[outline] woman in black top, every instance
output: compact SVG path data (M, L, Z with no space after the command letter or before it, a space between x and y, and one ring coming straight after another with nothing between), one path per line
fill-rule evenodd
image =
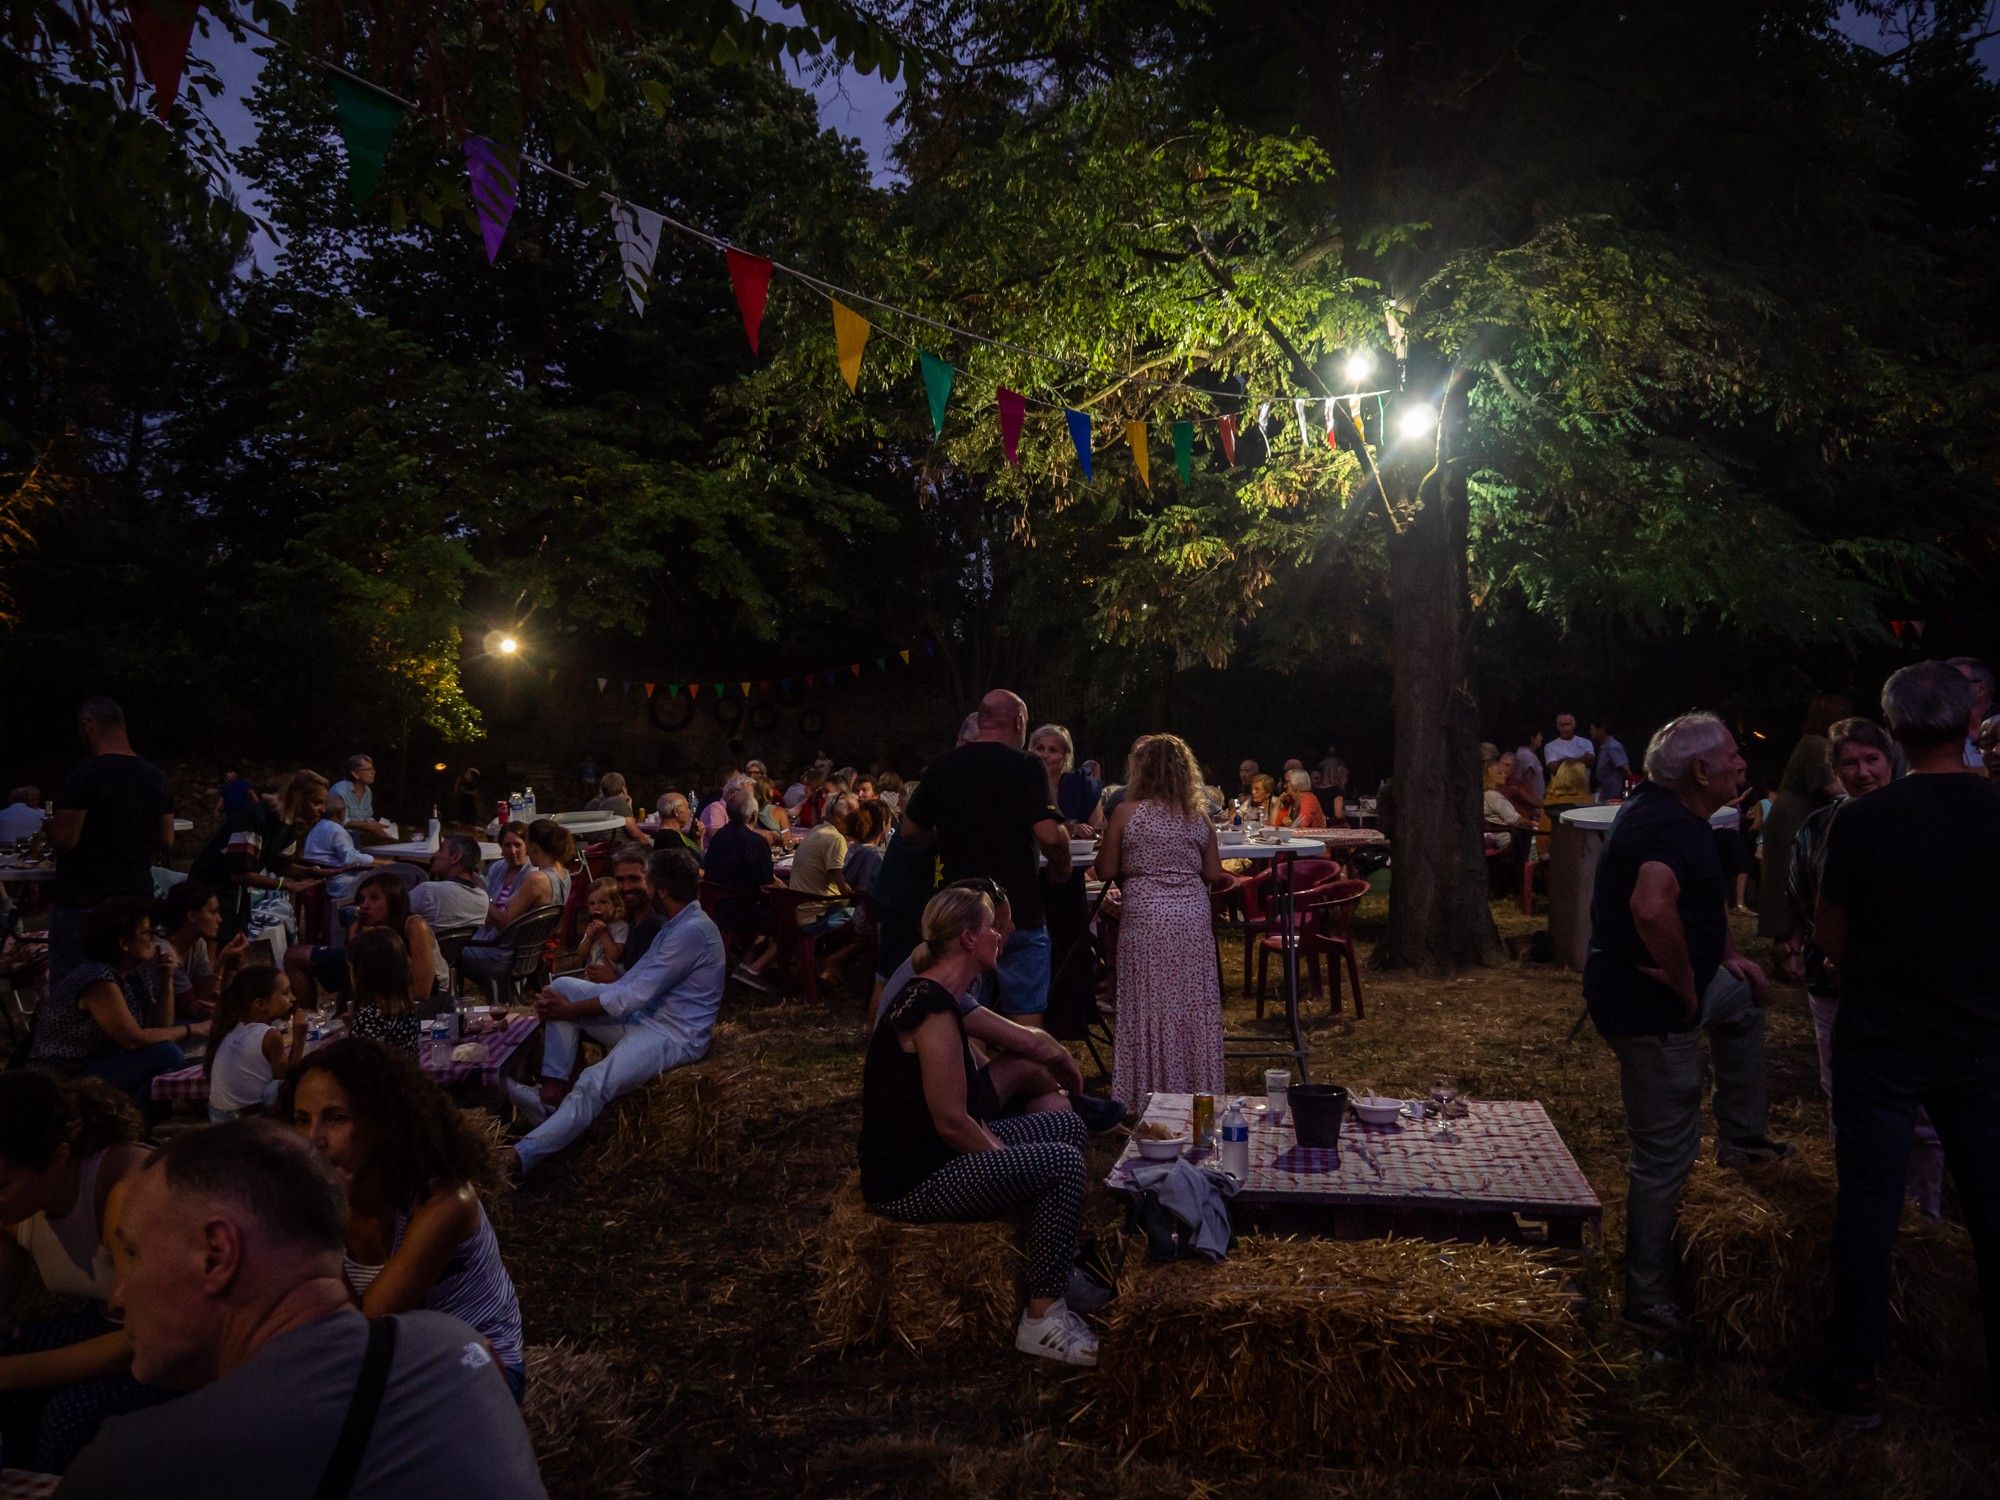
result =
M862 1195L876 1212L908 1223L978 1222L1028 1208L1028 1301L1017 1330L1016 1349L1076 1365L1096 1364L1096 1338L1062 1299L1075 1256L1085 1176L1085 1125L1069 1111L1026 1114L980 1124L966 1108L977 1071L955 1000L977 975L993 970L1003 941L988 895L954 886L933 897L923 912L924 941L913 957L918 975L891 1000L871 1039L864 1069L860 1155Z

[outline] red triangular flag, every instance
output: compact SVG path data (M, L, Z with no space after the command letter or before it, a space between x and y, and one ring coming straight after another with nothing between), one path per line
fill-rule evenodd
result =
M1889 622L1893 634L1900 640L1904 632L1906 622L1901 620L1893 620Z
M861 677L862 669L860 663L854 663L850 665L850 669L856 678Z
M643 684L646 696L649 699L654 696L656 688L656 684L652 682L647 682Z
M751 255L731 247L725 250L727 266L751 349L755 355L759 347L759 332L774 264L767 258Z
M698 697L701 685L699 683L689 684L688 689L691 699Z
M1235 446L1236 426L1234 417L1225 415L1218 419L1217 432L1227 464L1233 467L1235 463Z
M1025 412L1025 398L1017 392L1001 386L996 395L1003 449L1008 464L1018 467L1018 445Z
M178 93L194 26L195 0L129 0L128 12L139 65L155 92L154 112L162 122L166 121Z

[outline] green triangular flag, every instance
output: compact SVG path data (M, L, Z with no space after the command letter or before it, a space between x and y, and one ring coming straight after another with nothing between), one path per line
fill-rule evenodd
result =
M1176 467L1182 484L1189 482L1191 475L1193 425L1191 421L1182 420L1172 423L1172 438Z
M920 367L922 380L926 390L935 435L940 435L945 412L954 377L953 367L948 363L926 352L920 352Z
M723 696L724 690L724 684L718 683L714 685L714 694L719 699Z
M886 657L879 657L874 660L879 670L886 673Z
M331 78L347 154L350 191L357 206L363 205L376 189L382 171L389 140L406 111L401 104L363 84L337 74Z
M678 684L668 684L668 690L670 699L677 698L680 688Z

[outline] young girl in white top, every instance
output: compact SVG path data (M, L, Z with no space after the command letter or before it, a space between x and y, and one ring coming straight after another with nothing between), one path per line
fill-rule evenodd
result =
M265 964L242 969L218 1001L207 1064L210 1072L209 1117L216 1124L270 1104L286 1071L304 1055L308 1023L306 1010L295 1006L289 979L284 971ZM287 1036L272 1024L288 1019Z

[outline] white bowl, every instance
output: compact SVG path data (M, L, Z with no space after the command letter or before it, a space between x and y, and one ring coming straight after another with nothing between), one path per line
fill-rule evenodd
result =
M1168 1139L1150 1139L1135 1137L1135 1143L1141 1156L1145 1159L1153 1161L1169 1161L1177 1159L1189 1145L1190 1137L1184 1135Z
M1403 1101L1399 1099L1379 1097L1354 1098L1351 1102L1357 1118L1363 1123L1371 1125L1383 1125L1395 1123L1403 1107Z

